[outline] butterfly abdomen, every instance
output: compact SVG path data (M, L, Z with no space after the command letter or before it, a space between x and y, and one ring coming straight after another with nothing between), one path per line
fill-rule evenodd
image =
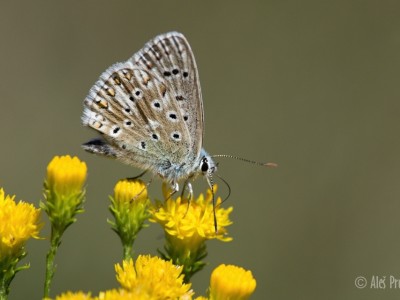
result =
M115 158L117 157L117 153L113 147L105 141L99 138L95 139L93 139L83 144L82 145L83 149L91 153L102 155L110 157Z

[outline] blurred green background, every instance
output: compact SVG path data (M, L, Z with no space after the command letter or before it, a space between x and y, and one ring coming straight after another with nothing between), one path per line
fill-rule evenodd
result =
M113 63L126 60L156 34L177 30L185 34L192 46L199 68L205 107L206 131L205 147L211 154L233 154L256 160L278 162L279 168L270 170L231 160L220 160L219 174L231 184L233 194L224 206L234 206L230 234L235 239L232 243L210 242L209 247L208 266L192 279L196 295L204 295L212 269L222 263L235 264L251 270L258 282L253 299L399 299L400 289L389 289L389 275L400 279L400 142L399 138L400 90L400 1L92 1L86 1L3 1L0 5L0 68L1 118L0 184L6 192L37 205L42 196L42 184L47 164L54 155L74 154L87 162L89 170L85 211L66 233L57 258L58 267L52 287L52 296L68 290L98 291L116 287L113 265L120 261L122 253L118 238L107 225L109 199L117 180L138 174L138 170L114 161L84 153L79 145L97 134L81 126L82 101L101 73ZM12 284L10 299L41 299L48 240L35 240L28 244L29 256L23 261L31 263L31 269L18 274ZM156 254L156 249L162 247L161 230L154 224L142 231L135 246L136 254ZM370 288L371 276L386 276L386 290ZM356 276L365 276L369 285L363 289L355 288ZM204 189L204 181L200 178L194 184L196 194ZM151 185L151 194L159 196L160 180ZM41 236L48 238L49 229L47 224ZM220 183L221 196L227 189Z

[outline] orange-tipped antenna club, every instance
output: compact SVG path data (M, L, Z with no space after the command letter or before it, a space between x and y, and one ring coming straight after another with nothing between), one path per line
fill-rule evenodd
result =
M263 165L270 168L274 168L278 167L278 164L277 163L269 162L270 163L266 163Z

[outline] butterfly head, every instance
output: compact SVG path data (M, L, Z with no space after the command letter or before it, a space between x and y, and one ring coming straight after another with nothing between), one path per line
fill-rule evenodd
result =
M217 171L217 165L208 153L203 149L201 152L200 160L198 168L198 172L207 178L213 177L212 176L212 174Z

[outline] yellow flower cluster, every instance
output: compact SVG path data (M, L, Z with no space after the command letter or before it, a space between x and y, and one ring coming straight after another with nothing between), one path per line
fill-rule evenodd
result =
M214 215L214 209L212 201L213 197L212 191L209 188L205 197L201 193L196 200L190 202L180 197L173 199L170 197L160 206L154 207L152 211L153 214L150 221L156 222L162 225L167 234L185 243L188 248L196 248L204 241L210 239L218 239L222 241L231 241L232 237L227 237L227 232L226 227L232 224L229 215L233 210L232 206L226 209L219 207L222 201L219 196L216 201L215 212L219 231L215 232ZM217 191L215 186L214 191Z
M132 292L121 289L115 289L107 291L100 293L98 298L95 298L95 300L150 300L155 299L146 294L141 291Z
M99 296L92 298L89 294L85 294L81 292L73 293L69 292L57 297L56 300L156 300L173 299L188 300L192 299L194 293L190 288L190 284L182 283L183 275L181 275L182 267L175 266L170 262L165 261L157 257L143 256L139 256L135 264L131 260L127 261L123 261L122 265L117 264L115 267L117 274L117 278L123 289L116 289L100 292ZM251 272L239 267L232 265L219 265L212 273L210 283L210 293L209 297L201 296L194 299L198 300L244 300L249 299L256 287L256 282Z
M191 284L184 284L183 282L182 267L173 265L173 264L158 257L151 257L148 255L140 255L137 259L135 265L134 265L132 260L127 261L123 261L122 266L118 264L115 266L118 281L124 289L136 294L147 295L151 299L190 299L193 293L190 289Z
M0 188L0 235L1 239L0 244L0 262L5 258L18 254L22 249L26 241L30 238L38 238L39 231L42 226L40 222L40 209L37 209L31 204L21 201L17 203L14 200L15 196L10 197L9 195L5 196L4 190Z
M221 198L218 197L214 206L213 200L215 196L216 186L213 193L209 188L205 197L201 193L197 199L190 201L182 197L175 199L171 198L172 194L168 189L165 183L163 187L163 192L166 199L163 203L159 202L150 209L152 214L150 221L159 223L163 228L165 233L166 241L164 248L165 252L160 252L162 256L165 260L170 260L177 265L183 266L183 272L185 276L185 282L189 282L191 277L197 272L201 270L206 264L203 260L207 255L206 241L212 239L216 239L226 242L233 240L227 236L227 231L226 227L232 224L229 215L233 210L232 206L226 209L221 208ZM218 225L218 232L215 225Z
M90 293L86 293L79 291L81 292L74 292L76 293L70 292L63 293L63 294L56 297L55 300L89 300L96 299L91 297Z
M183 283L182 267L176 266L169 262L163 260L157 257L145 256L139 256L134 264L132 260L127 261L123 261L122 265L116 264L115 269L117 274L117 278L122 288L110 290L104 292L100 292L98 297L90 297L90 294L85 294L81 292L74 293L68 292L57 297L56 300L158 300L171 299L191 300L194 292L190 289L191 285Z
M234 208L221 208L221 197L216 198L215 207L213 202L216 189L207 191L206 195L201 194L193 201L180 197L173 199L171 191L167 190L167 185L162 186L166 201L150 207L151 221L161 224L166 234L165 254L161 253L163 258L140 255L135 262L131 258L132 246L138 232L145 226L144 221L148 219L150 202L146 185L142 180L121 180L115 185L113 197L109 196L111 200L110 210L116 221L109 221L113 229L121 237L125 260L120 264L115 265L116 276L121 288L100 292L98 296L92 297L90 293L76 292L68 292L59 296L54 300L127 300L131 299L146 300L155 300L172 299L189 300L193 298L194 293L189 282L191 276L202 269L207 264L201 260L207 255L206 240L215 239L227 242L233 240L228 235L226 227L233 223L228 217ZM54 245L59 245L63 231L75 221L75 214L81 212L85 192L83 188L87 171L86 164L75 157L65 156L54 158L48 166L45 187L45 194L47 202L42 204L52 223L52 232L57 232ZM199 297L195 300L248 299L256 287L256 282L250 271L231 265L221 265L212 272L208 297ZM1 207L3 201L9 198L4 198L4 192L0 190L0 221L7 210ZM38 231L26 224L29 217L23 216L25 231L29 228L33 230L30 236L37 237ZM8 235L2 235L2 224L0 224L0 236L4 239ZM50 267L49 277L52 278L52 263ZM214 230L218 223L218 231ZM8 240L14 242L14 237ZM52 256L54 260L54 250Z
M55 300L162 300L157 298L153 298L146 294L141 291L132 292L122 289L112 289L114 290L109 290L102 292L100 292L98 297L91 297L90 293L87 294L82 292L78 292L74 293L72 292L68 292L56 297ZM47 300L52 300L50 299L44 299Z
M79 158L66 155L67 156L55 156L52 160L47 167L47 184L48 188L52 190L57 194L68 195L80 193L83 187L83 185L86 179L87 169L85 162L80 161Z

